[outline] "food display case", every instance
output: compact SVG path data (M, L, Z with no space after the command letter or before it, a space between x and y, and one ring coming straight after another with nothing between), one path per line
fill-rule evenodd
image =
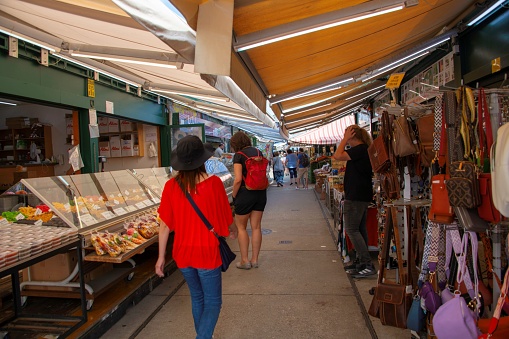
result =
M103 274L96 274L94 279L89 278L85 285L87 304L87 309L91 308L95 297L123 278L131 279L136 263L131 258L135 255L141 253L149 246L157 242L158 225L156 211L160 201L160 194L168 177L166 169L154 168L143 170L126 170L88 174L27 179L22 179L11 192L6 192L3 198L9 200L4 207L12 207L5 213L12 221L4 219L2 228L22 227L25 233L9 230L10 240L17 246L24 243L27 247L17 249L16 258L28 259L38 251L68 240L79 237L83 251L83 261L92 263L84 266L87 272L98 269L99 265L106 263L110 269L103 269ZM64 258L63 261L70 264L59 265L64 272L55 273L32 266L23 275L23 281L20 285L23 304L28 296L53 296L75 298L80 297L76 280L79 273L79 267L75 261ZM0 255L3 263L16 264L10 251ZM34 238L27 242L23 234L31 234ZM47 264L55 271L54 265ZM53 235L53 239L45 239Z

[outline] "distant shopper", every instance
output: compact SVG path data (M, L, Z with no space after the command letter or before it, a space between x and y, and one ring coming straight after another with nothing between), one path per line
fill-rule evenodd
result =
M297 179L297 188L296 186L297 190L302 182L302 188L307 189L308 189L308 169L310 164L308 155L305 153L303 148L299 148L298 158Z
M171 167L179 173L165 184L158 213L161 220L159 234L159 254L155 269L157 276L164 277L166 251L170 230L174 231L173 252L172 256L185 279L190 291L192 306L192 311L197 338L212 338L213 333L220 313L222 302L222 291L221 260L217 237L210 232L191 205L184 192L188 192L198 207L213 226L216 233L221 236L228 236L230 231L235 232L231 210L223 184L220 178L206 173L204 163L213 153L206 150L198 137L190 135L180 140L171 155Z
M267 199L266 189L262 190L251 190L247 189L244 180L247 174L246 163L247 157L252 157L259 154L259 150L251 146L251 140L244 132L240 131L233 135L230 141L231 148L236 152L233 158L234 176L234 180L232 196L234 201L235 213L235 222L238 228L238 239L241 257L241 261L236 264L236 267L240 269L249 269L258 267L259 255L262 241L261 224L263 214ZM252 236L251 243L252 247L251 260L248 256L250 239L247 230L248 221L251 224Z
M277 187L283 187L284 171L284 166L282 161L279 155L279 152L275 152L272 161L273 164L274 178L277 184Z
M344 191L345 195L344 208L344 224L346 233L351 241L356 252L356 258L352 264L344 267L349 272L353 277L360 278L377 274L372 262L368 249L368 238L366 224L368 206L372 201L373 197L372 178L372 169L367 150L371 142L370 134L364 129L356 125L352 125L346 128L344 136L333 156L335 160L347 161L344 179ZM344 150L348 143L350 147L348 150Z
M224 143L220 143L216 149L214 153L214 156L218 158L221 158L223 156L224 150Z
M287 150L286 165L290 174L290 185L296 184L297 186L297 173L298 159L297 154L296 154L290 149ZM298 185L296 188L298 189Z

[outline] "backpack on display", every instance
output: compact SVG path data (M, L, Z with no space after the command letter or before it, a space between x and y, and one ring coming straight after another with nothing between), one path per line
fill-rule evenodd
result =
M302 163L301 163L303 167L308 167L310 163L309 160L309 158L306 153L302 153Z
M245 166L246 164L247 175L243 177L247 190L265 190L269 185L267 174L267 169L269 161L264 157L258 149L256 149L258 153L256 156L250 157L239 151L238 153L246 157Z

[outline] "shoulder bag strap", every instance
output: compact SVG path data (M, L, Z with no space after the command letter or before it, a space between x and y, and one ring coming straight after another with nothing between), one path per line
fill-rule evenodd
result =
M393 227L392 212L390 207L386 207L387 213L386 221L383 233L383 238L382 249L380 253L379 260L379 267L378 284L382 283L385 277L385 271L387 260L389 256L390 244L392 236L393 231Z
M403 264L402 250L401 241L397 216L397 207L391 207L392 213L391 212L393 228L396 251L396 254L398 262L399 279L400 279L399 283L402 284L408 285L410 267L411 266L407 265L407 271L405 272Z
M188 191L185 192L186 196L186 197L194 209L205 225L209 231L213 233L216 237L218 237L217 232L216 234L213 227L208 220L203 214L192 198Z
M490 337L496 331L499 321L503 307L506 302L507 298L507 294L509 293L509 268L505 274L504 282L500 290L500 295L492 318L490 321L488 333ZM509 234L508 239L509 241Z

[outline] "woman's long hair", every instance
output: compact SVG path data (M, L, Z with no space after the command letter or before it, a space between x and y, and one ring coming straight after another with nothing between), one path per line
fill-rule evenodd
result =
M352 125L349 127L353 128L355 138L362 142L363 143L369 146L371 145L372 141L370 134L363 128L362 128L357 125Z
M251 140L244 132L240 131L239 131L234 134L230 140L230 146L235 150L233 151L237 152L241 150L246 147L252 146Z
M175 179L178 185L179 185L183 192L195 192L197 183L198 183L201 176L205 176L206 174L205 164L203 164L196 169L192 170L183 170L179 171Z

